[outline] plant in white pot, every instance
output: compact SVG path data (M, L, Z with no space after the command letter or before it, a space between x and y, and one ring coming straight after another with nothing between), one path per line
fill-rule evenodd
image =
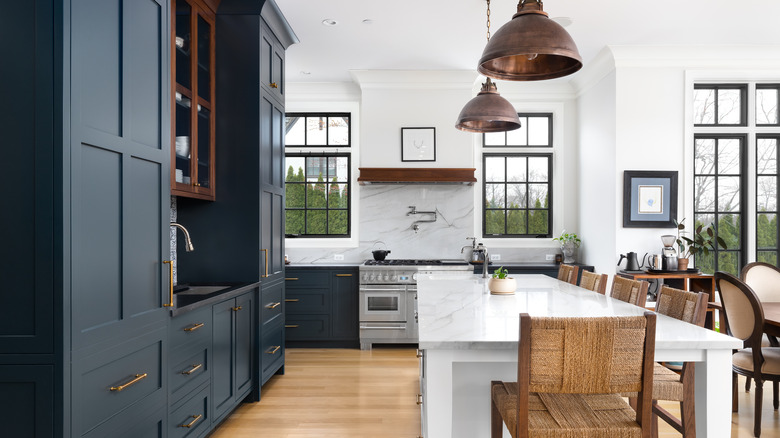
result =
M576 233L567 233L564 229L560 236L552 239L556 241L560 242L562 251L564 258L563 263L575 263L574 255L575 249L579 247L581 243L581 240Z
M508 272L503 266L495 270L488 282L488 287L492 295L493 294L514 294L517 286L515 278L508 277Z

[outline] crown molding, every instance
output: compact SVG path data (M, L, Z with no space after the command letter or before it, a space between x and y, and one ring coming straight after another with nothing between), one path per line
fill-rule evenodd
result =
M464 70L349 70L352 77L362 90L369 89L415 89L436 90L459 89L470 89L477 75L476 71Z

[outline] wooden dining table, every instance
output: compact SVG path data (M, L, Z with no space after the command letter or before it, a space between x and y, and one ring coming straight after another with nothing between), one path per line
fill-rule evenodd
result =
M762 309L763 307L765 321L764 326L764 332L769 335L780 337L780 302L762 302Z

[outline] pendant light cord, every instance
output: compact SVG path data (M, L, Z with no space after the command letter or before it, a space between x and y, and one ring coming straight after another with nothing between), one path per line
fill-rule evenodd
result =
M489 43L490 39L490 0L486 0L487 2L487 14L486 12L487 18L486 22L487 28L487 40Z

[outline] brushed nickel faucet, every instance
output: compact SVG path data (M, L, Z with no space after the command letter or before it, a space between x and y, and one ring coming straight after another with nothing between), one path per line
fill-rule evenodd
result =
M182 225L175 222L171 222L169 226L175 227L181 230L184 235L185 239L185 248L186 252L190 252L194 250L194 247L192 243L190 235L187 229L183 226Z

